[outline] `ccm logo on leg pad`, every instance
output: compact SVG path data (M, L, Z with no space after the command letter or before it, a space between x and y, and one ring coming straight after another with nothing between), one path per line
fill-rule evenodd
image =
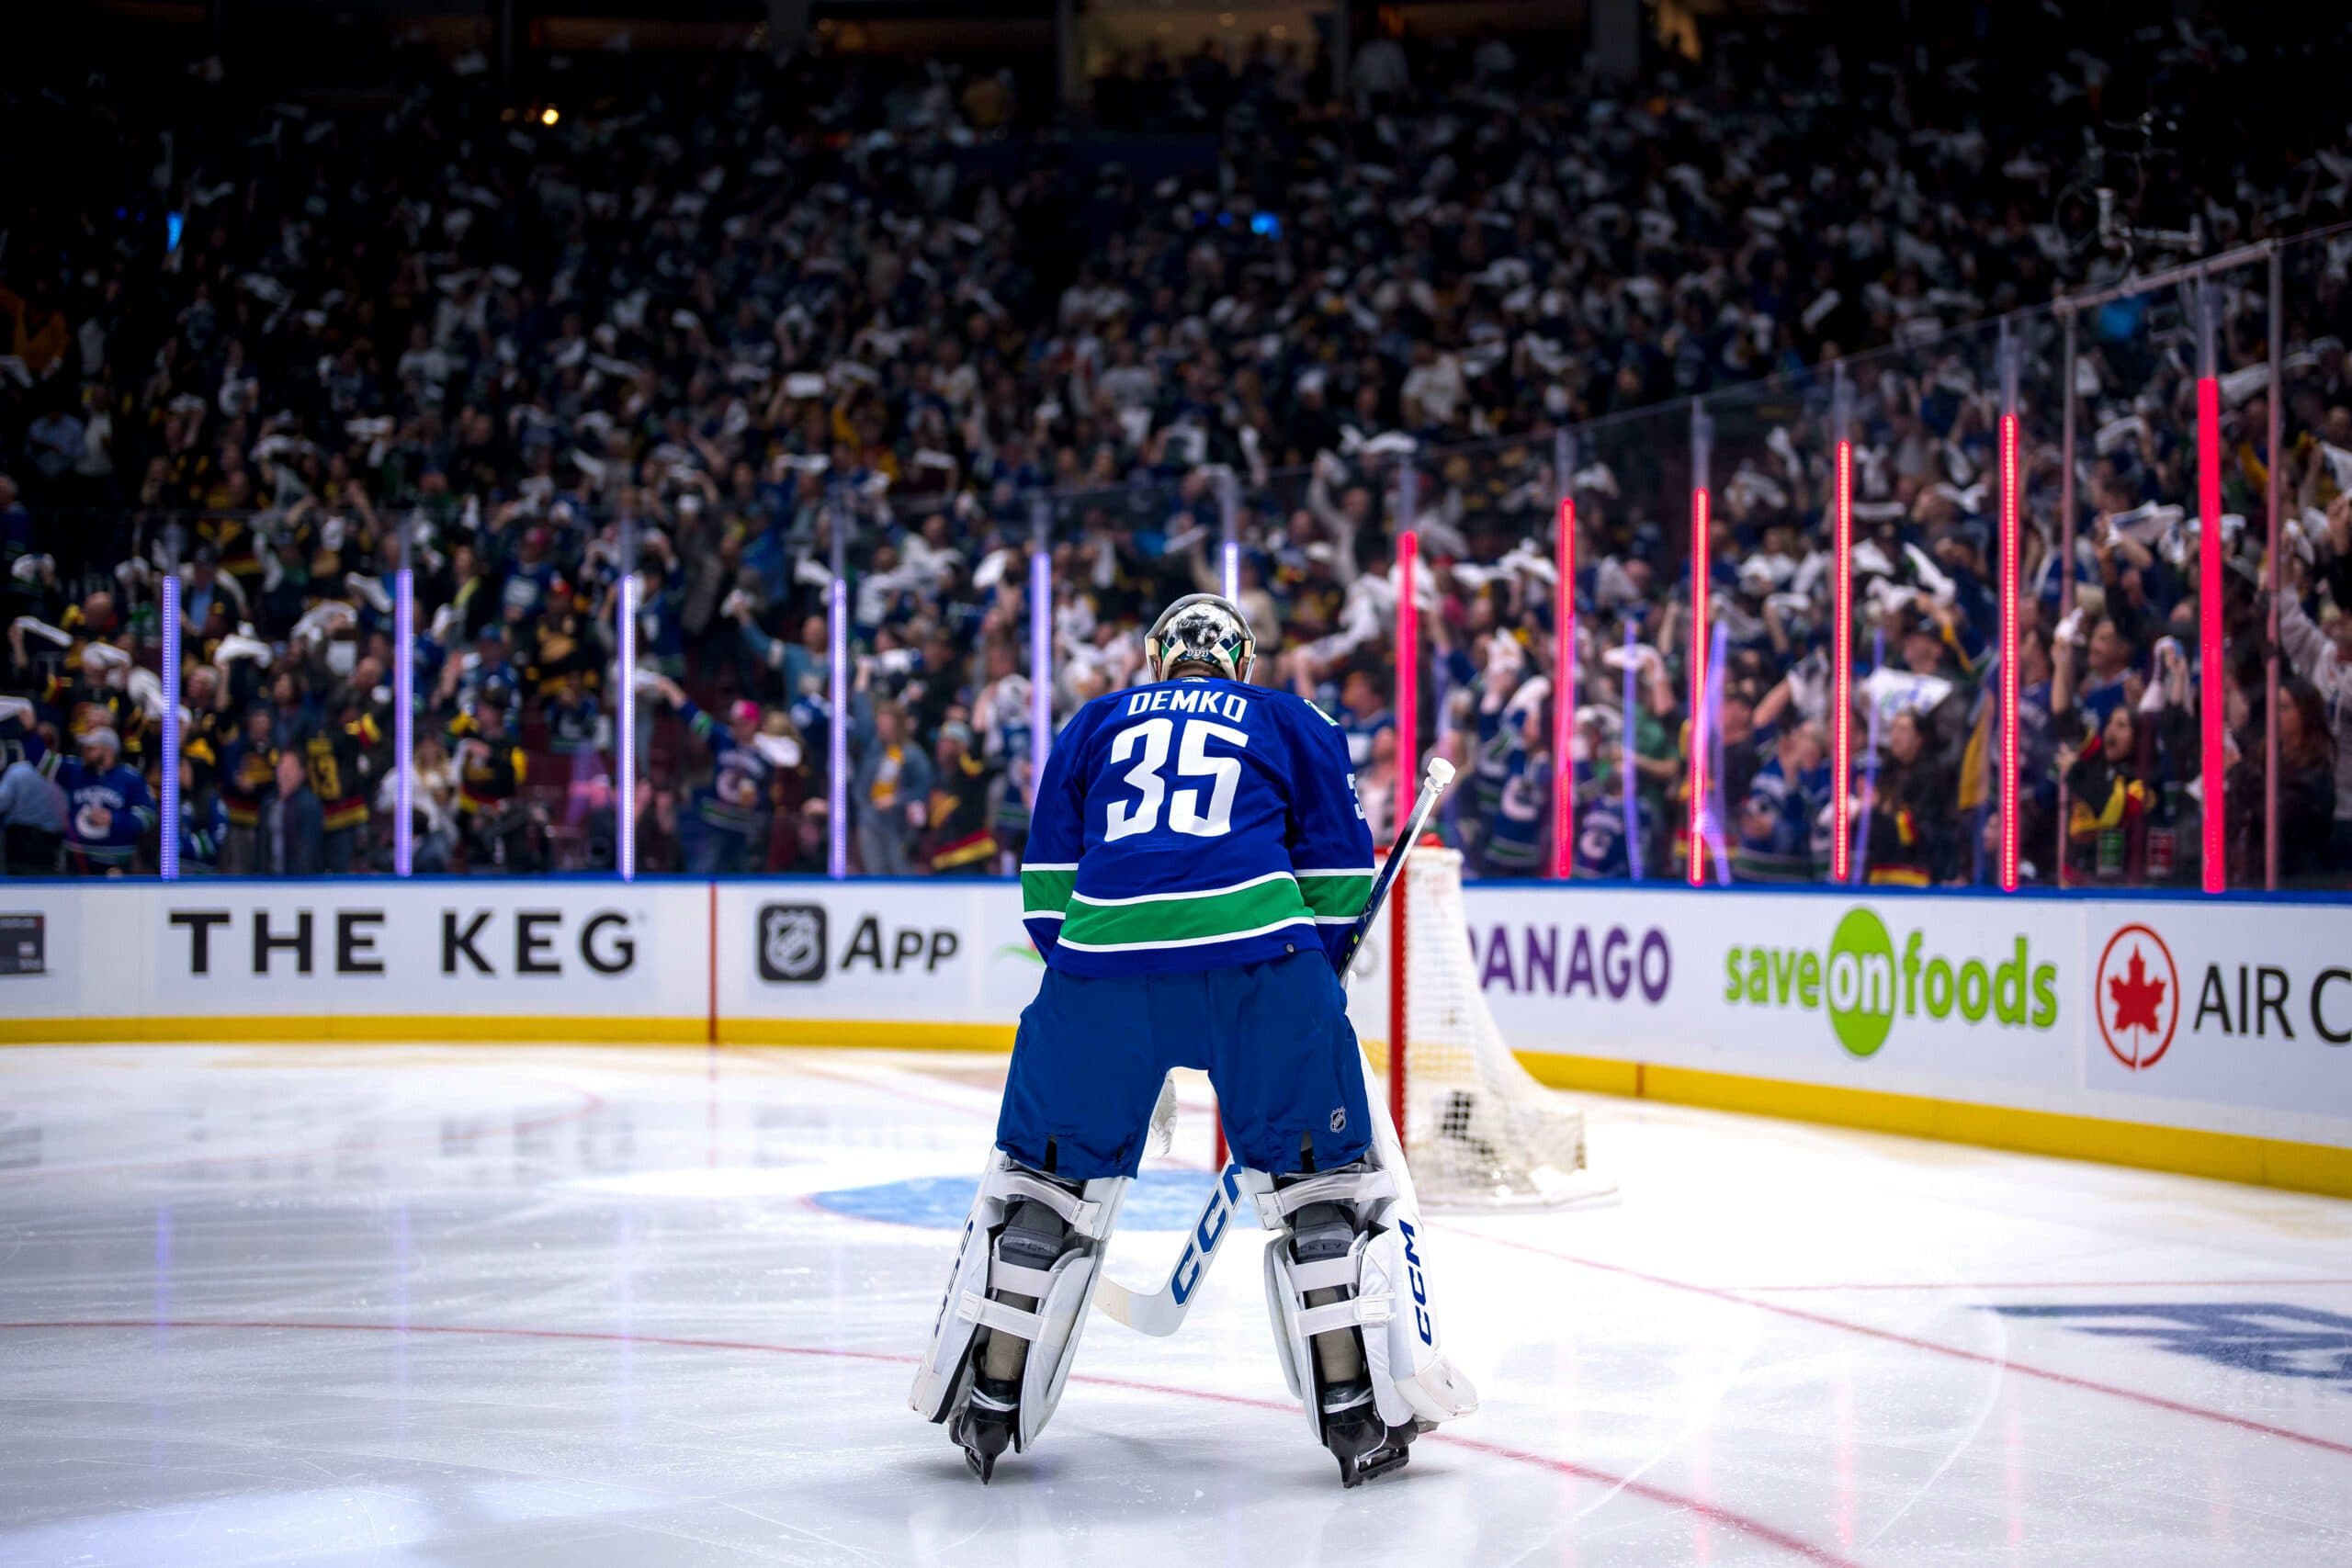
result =
M1433 1347L1433 1327L1427 1307L1427 1295L1421 1263L1418 1254L1416 1235L1411 1224L1400 1221L1397 1228L1403 1239L1410 1291L1415 1303L1415 1319L1418 1335L1423 1345Z

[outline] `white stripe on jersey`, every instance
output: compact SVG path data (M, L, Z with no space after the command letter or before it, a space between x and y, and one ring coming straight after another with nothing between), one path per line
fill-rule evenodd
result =
M1195 938L1119 943L1096 944L1074 941L1066 937L1059 939L1059 945L1079 951L1101 953L1129 952L1216 945L1263 935L1295 925L1312 925L1317 923L1312 917L1299 915L1257 928Z
M1074 901L1098 908L1122 907L1175 900L1193 900L1234 893L1275 881L1294 881L1294 874L1288 871L1278 871L1261 874L1235 884L1217 887L1201 888L1116 897L1098 897L1072 892Z

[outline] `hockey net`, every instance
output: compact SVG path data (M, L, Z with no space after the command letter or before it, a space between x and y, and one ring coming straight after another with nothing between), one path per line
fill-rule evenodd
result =
M1406 899L1406 960L1404 969L1403 1112L1398 1129L1419 1197L1433 1205L1550 1205L1605 1195L1614 1187L1588 1169L1584 1114L1563 1096L1539 1083L1516 1059L1481 994L1462 899L1462 854L1431 843L1415 849L1394 897ZM1391 1035L1387 944L1394 926L1385 913L1350 986L1352 1010L1367 1041ZM1396 1103L1388 1071L1392 1053L1375 1044L1368 1054L1381 1091Z

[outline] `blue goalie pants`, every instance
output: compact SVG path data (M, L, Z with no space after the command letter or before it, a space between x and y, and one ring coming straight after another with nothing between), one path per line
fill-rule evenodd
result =
M1048 968L1037 996L1022 1015L998 1129L997 1146L1031 1168L1077 1181L1136 1172L1160 1083L1172 1066L1204 1069L1211 1077L1234 1159L1274 1175L1335 1168L1364 1155L1372 1137L1361 1058L1339 978L1319 947L1261 963L1192 972L1081 977Z

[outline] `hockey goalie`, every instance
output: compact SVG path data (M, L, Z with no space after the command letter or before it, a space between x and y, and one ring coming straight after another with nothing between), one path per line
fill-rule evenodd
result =
M1373 845L1356 797L1342 733L1307 701L1248 683L1255 644L1238 607L1217 595L1192 594L1162 612L1145 645L1151 683L1093 699L1057 737L1040 782L1022 876L1025 924L1047 964L1037 996L1022 1015L991 1154L911 1393L912 1408L947 1428L983 1483L1001 1455L1035 1443L1062 1394L1127 1185L1136 1175L1154 1107L1174 1066L1207 1071L1237 1163L1254 1175L1261 1220L1277 1234L1265 1248L1265 1280L1278 1357L1319 1441L1336 1457L1345 1485L1402 1466L1416 1433L1476 1409L1476 1393L1442 1353L1410 1179L1367 1088L1338 967L1374 882Z

